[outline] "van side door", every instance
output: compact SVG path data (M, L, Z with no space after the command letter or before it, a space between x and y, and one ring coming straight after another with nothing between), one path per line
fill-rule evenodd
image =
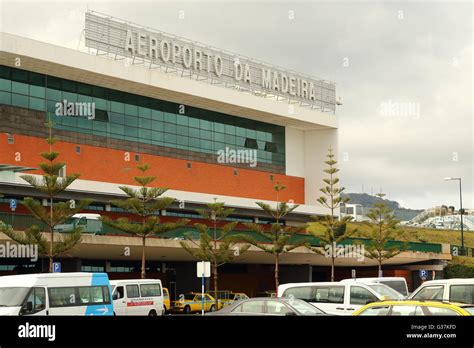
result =
M41 287L33 287L28 294L24 303L20 311L21 315L37 315L39 316L44 315L48 315L49 313L46 298L46 292L45 288Z
M367 289L359 285L350 285L350 291L348 291L349 299L347 303L346 310L347 314L350 315L356 310L357 310L363 306L370 303L379 301L379 298Z
M347 286L343 284L339 284L335 285L328 285L314 286L313 291L314 291L311 297L313 298L311 302L315 304L317 307L330 314L339 315L344 315L346 311L345 310L345 296L347 292L346 289Z
M126 302L124 286L122 285L117 285L114 290L113 293L113 299L114 297L113 303L114 307L114 311L116 315L126 315L126 306L127 308Z

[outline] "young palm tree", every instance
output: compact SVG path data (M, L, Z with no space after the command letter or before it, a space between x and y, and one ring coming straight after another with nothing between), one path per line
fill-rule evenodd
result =
M189 220L182 219L175 223L163 223L156 213L170 206L176 199L162 196L167 190L166 188L148 187L156 178L155 176L147 176L135 176L134 179L141 188L136 189L126 186L118 187L125 193L128 198L112 200L111 203L120 208L139 217L140 223L131 222L128 218L120 218L114 221L105 217L103 219L104 223L134 236L140 237L142 241L141 272L141 279L146 278L146 239L155 236L160 236L167 232L174 230L187 224ZM143 173L147 172L150 168L149 164L137 165L138 170Z

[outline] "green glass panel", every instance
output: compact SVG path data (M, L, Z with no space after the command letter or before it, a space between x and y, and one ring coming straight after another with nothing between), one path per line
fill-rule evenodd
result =
M29 105L30 109L38 110L41 111L45 111L45 100L43 99L30 97L29 100Z
M152 135L152 131L149 129L140 129L139 128L138 133L139 138L146 140L151 140Z
M164 116L162 111L156 110L152 110L152 119L158 121L162 121L164 120Z
M164 131L168 133L171 133L176 134L177 129L175 124L165 123L164 126Z
M152 111L151 109L143 107L139 107L138 109L138 113L141 118L151 119Z
M139 123L139 127L151 130L152 126L152 121L150 119L140 118L138 119Z
M195 128L189 128L189 136L192 137L199 138L200 136L200 130Z
M129 126L125 126L125 136L130 137L137 138L138 136L138 128L131 127ZM134 140L136 140L135 138Z
M164 135L164 139L165 143L167 143L176 144L177 138L176 134L171 134L165 133Z
M119 102L112 101L111 104L111 111L113 112L122 113L123 115L124 111L124 104Z
M138 127L138 117L129 116L125 115L125 126L130 127Z
M61 101L62 97L62 94L60 90L53 89L47 88L46 91L46 97L48 100Z
M29 93L29 85L25 83L17 82L13 81L15 82L12 82L12 92L15 93L26 95L30 94Z
M29 107L29 103L28 96L21 95L17 94L12 94L12 101L11 105L20 107L27 108Z
M127 115L138 116L138 107L135 105L125 104L125 114Z
M184 126L188 126L188 117L183 115L177 115L177 124L180 125Z
M172 123L176 123L177 119L176 114L172 114L172 113L165 112L164 114L164 118L165 122Z
M7 92L0 91L0 104L12 105L11 104L11 93Z
M63 100L67 100L67 102L77 102L77 95L76 93L66 92L63 91L62 94L62 98Z
M199 119L193 118L189 118L189 125L190 127L199 128Z
M12 87L10 86L12 85L11 80L5 79L0 79L0 90L2 91L6 91L10 92Z
M29 92L30 96L36 97L39 98L45 98L45 87L30 85L30 89Z

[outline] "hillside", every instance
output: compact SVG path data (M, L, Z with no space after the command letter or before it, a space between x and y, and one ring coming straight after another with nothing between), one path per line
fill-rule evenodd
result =
M424 210L418 210L401 207L399 203L395 201L384 199L364 193L346 193L341 196L350 198L349 203L354 204L360 204L364 207L370 208L376 203L384 201L390 208L394 210L395 217L402 221L411 220L415 216L422 212Z

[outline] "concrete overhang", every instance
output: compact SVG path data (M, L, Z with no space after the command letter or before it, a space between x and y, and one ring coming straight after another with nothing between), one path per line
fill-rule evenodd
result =
M149 69L143 66L126 66L123 62L107 58L6 33L0 33L0 64L12 67L16 67L17 58L21 59L21 68L36 72L104 87L206 109L227 114L304 130L311 130L331 128L337 128L338 124L336 116L331 113L326 113L292 104L290 108L288 103L277 101L231 89L194 80L190 78L182 77L169 73Z
M124 236L101 236L84 234L81 243L68 252L67 257L74 257L84 259L127 260L141 260L141 238ZM147 241L146 258L150 261L195 261L195 259L182 248L179 240L175 240L155 238L149 238ZM301 247L281 256L280 264L305 264L323 266L331 265L331 259L312 252L305 248ZM404 252L387 261L383 265L400 265L435 260L451 260L451 255L444 253ZM274 257L252 246L249 250L234 260L233 263L256 264L274 264ZM341 258L336 258L336 266L355 266L359 267L376 266L376 262L367 258ZM0 243L9 239L0 233ZM124 255L125 247L129 247L130 255Z

